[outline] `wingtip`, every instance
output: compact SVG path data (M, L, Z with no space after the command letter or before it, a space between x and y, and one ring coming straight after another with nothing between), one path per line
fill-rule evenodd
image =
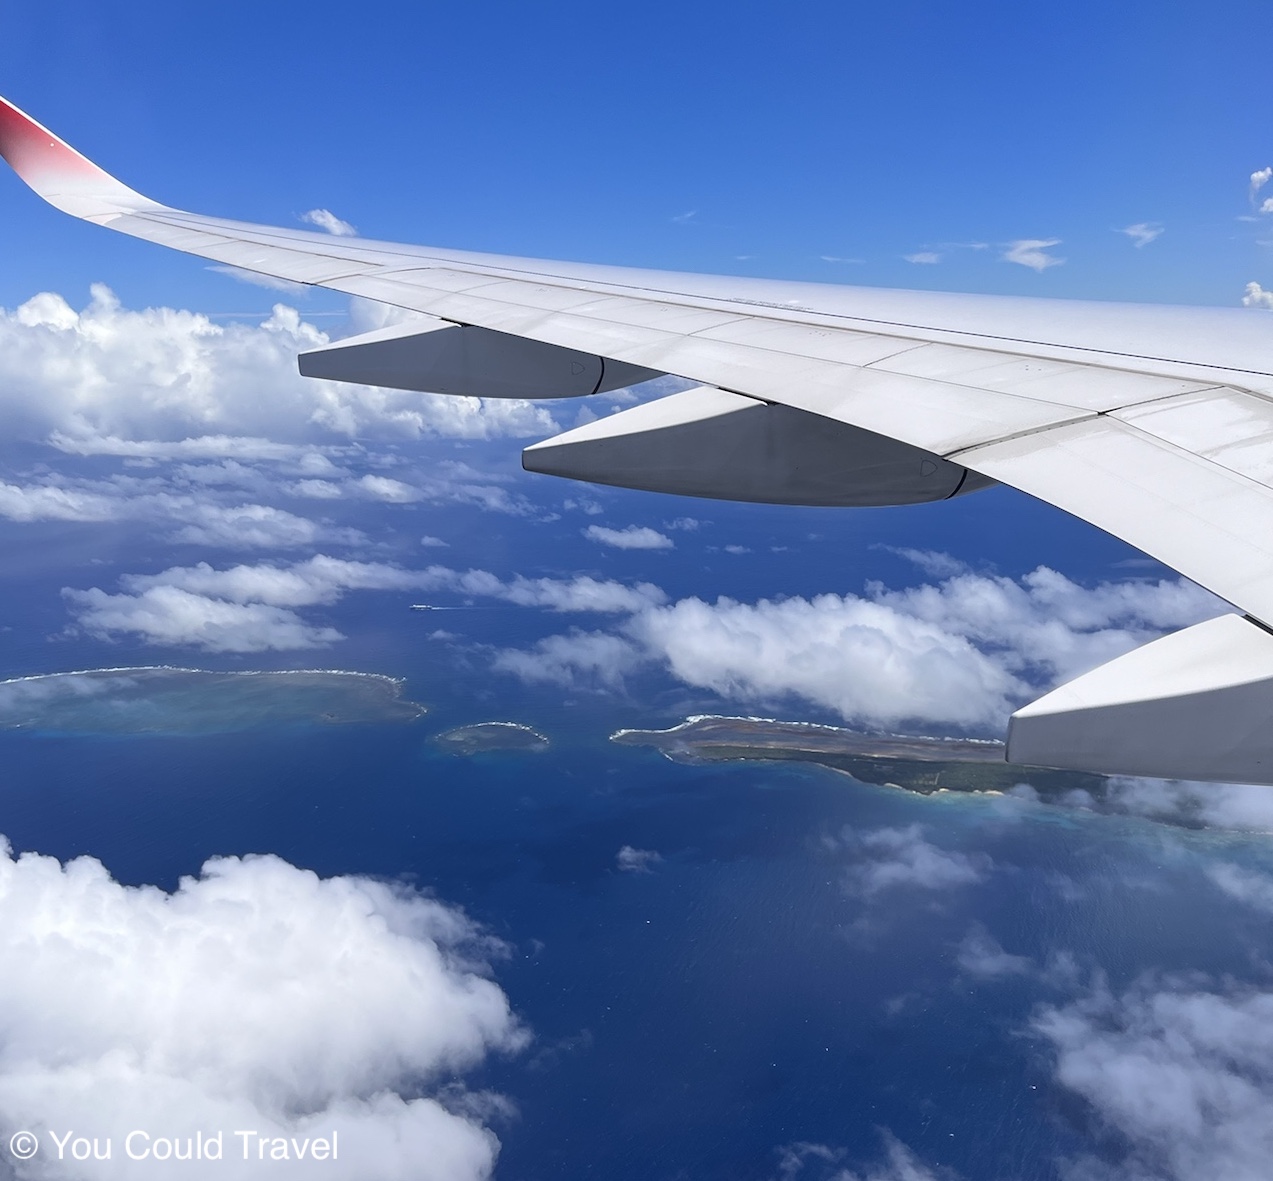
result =
M49 203L77 217L96 219L156 207L156 203L136 192L103 170L10 101L0 95L0 154L24 182Z

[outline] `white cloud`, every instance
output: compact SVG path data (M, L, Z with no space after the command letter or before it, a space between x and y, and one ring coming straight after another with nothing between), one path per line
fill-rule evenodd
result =
M1273 176L1273 167L1267 167L1251 173L1249 187L1249 197L1253 205L1259 191Z
M119 579L124 593L110 594L96 587L83 591L67 588L62 593L82 630L103 640L126 634L159 646L191 646L213 652L248 652L318 648L344 638L335 628L308 623L297 611L302 608L335 604L349 591L446 591L467 596L482 596L561 613L628 614L664 602L663 592L646 582L630 585L583 576L565 579L515 577L508 581L482 570L456 571L439 565L416 571L385 563L350 561L321 554L290 566L263 563L218 569L205 562L148 575L126 574Z
M357 236L357 229L348 222L341 219L325 208L315 208L300 215L300 220L335 236Z
M1131 224L1116 231L1126 235L1132 242L1135 247L1142 248L1162 235L1164 228L1160 223L1151 223L1144 222Z
M947 1169L934 1170L926 1165L905 1145L886 1129L880 1129L885 1151L884 1159L860 1173L844 1166L846 1150L812 1142L795 1142L778 1149L778 1181L958 1181L957 1175Z
M965 563L949 554L941 551L923 550L907 547L898 547L883 545L879 547L909 561L930 577L943 578L965 573L968 569Z
M1244 307L1273 308L1273 291L1265 291L1258 282L1247 282L1242 301Z
M984 926L978 923L971 928L959 945L956 957L957 966L965 973L980 979L993 979L1030 973L1034 963L1027 957L1007 953Z
M862 265L865 261L863 258L826 255L820 255L820 260L826 262L839 264Z
M591 684L610 690L621 689L626 678L642 665L646 657L636 646L619 637L596 632L590 633L574 632L567 635L549 636L527 650L505 650L496 654L492 666L495 670L510 673L529 684L553 684L568 688Z
M285 487L285 491L295 496L306 499L333 500L343 499L345 493L342 485L328 480L314 479L303 479Z
M1023 239L1010 242L1002 255L1003 260L1030 268L1040 272L1050 267L1062 264L1065 260L1047 253L1048 248L1061 244L1061 239Z
M658 852L651 850L638 849L628 845L623 845L616 855L616 864L618 869L625 872L642 873L651 873L653 866L662 861L662 857Z
M1138 1181L1263 1181L1273 1148L1273 993L1233 983L1220 987L1197 975L1188 978L1144 976L1119 997L1102 985L1068 1005L1042 1010L1032 1027L1056 1052L1056 1079L1087 1102L1103 1123L1117 1134L1127 1158L1110 1162L1093 1158L1071 1163L1073 1175L1096 1181L1134 1178Z
M207 563L168 569L157 575L124 575L120 583L131 592L142 592L155 587L173 587L238 603L259 602L276 606L299 607L335 603L349 590L445 591L496 598L519 605L563 612L625 613L637 611L664 601L663 592L649 583L626 584L584 576L569 579L529 578L519 575L507 581L483 570L458 571L438 565L415 571L390 564L345 560L319 554L301 563L283 567L268 563L217 570Z
M130 444L158 455L165 448L197 449L195 440L243 438L256 443L312 445L335 436L383 438L541 436L559 429L547 409L524 402L450 398L302 378L296 370L296 353L328 342L328 336L282 303L260 324L216 324L206 316L168 308L125 309L109 289L96 284L88 306L76 311L59 295L43 292L14 310L0 310L0 429L9 440L42 440L54 435L58 447L71 452L124 454ZM114 441L115 450L101 447L101 440Z
M1108 810L1179 823L1240 831L1273 832L1273 793L1265 786L1115 776L1108 780L1103 805Z
M942 259L941 253L930 251L920 251L914 253L903 255L903 259L913 264L928 265L934 265L940 263Z
M174 539L184 543L236 549L246 548L273 549L307 546L327 538L354 542L361 536L351 530L332 530L284 510L258 504L247 504L227 507L190 501L185 512L180 504L171 505L173 517L189 521L174 534Z
M1273 877L1226 862L1217 862L1207 867L1207 874L1221 890L1230 896L1266 913L1273 913Z
M500 1099L434 1091L437 1083L477 1064L491 1051L513 1051L526 1041L500 989L488 978L485 960L500 951L459 912L409 890L355 877L320 878L272 856L214 859L172 892L120 885L97 861L85 857L66 864L30 853L17 858L0 845L0 934L6 968L0 980L0 1118L6 1128L30 1127L45 1145L32 1165L16 1165L17 1177L82 1178L83 1167L56 1164L50 1132L112 1140L112 1160L93 1164L92 1176L130 1177L137 1167L125 1158L123 1138L134 1127L181 1139L223 1128L225 1152L217 1172L231 1179L258 1175L260 1165L242 1160L234 1129L255 1129L264 1137L340 1137L340 1157L319 1167L330 1176L366 1181L479 1181L490 1176L498 1143L477 1112L497 1110Z
M883 828L859 833L847 829L842 838L845 845L856 853L860 860L847 872L846 881L851 891L869 898L883 891L899 887L940 890L976 883L984 878L989 862L983 855L972 856L956 851L946 851L925 840L922 825L915 824L902 828Z
M870 583L864 596L832 594L744 603L721 597L713 604L694 598L644 608L623 623L619 643L602 644L599 632L555 637L552 646L552 681L567 684L576 648L585 682L598 680L598 653L609 654L601 682L610 686L637 668L661 665L680 681L736 701L767 703L796 698L834 712L846 720L879 727L913 723L997 731L1015 707L1044 689L1116 657L1165 632L1222 612L1220 601L1186 581L1103 583L1088 589L1043 566L1019 580L963 572L936 584L895 591ZM522 659L501 658L499 668L532 670L542 644Z
M245 461L287 463L313 469L331 470L333 466L323 448L276 442L263 438L221 435L204 436L174 440L140 440L122 439L116 436L86 435L73 437L56 430L47 440L51 445L66 453L84 456L101 455L124 457L164 459L235 459Z
M444 548L449 547L449 543L437 537L427 535L419 538L419 546L427 548Z
M260 603L238 603L204 597L173 586L157 586L136 595L109 594L96 587L86 591L64 590L62 595L74 611L78 628L99 639L112 639L120 635L136 636L149 645L194 647L207 652L249 653L270 650L287 651L322 647L344 637L333 628L310 626L293 611Z
M358 542L362 535L355 530L333 528L281 509L256 503L227 504L203 494L139 488L126 482L96 481L62 486L49 482L24 486L0 481L0 517L24 523L49 520L90 522L133 521L181 524L171 536L177 542L232 549L291 548L325 541ZM269 483L253 470L230 464L180 469L178 483L198 485L241 484L255 486Z
M392 478L368 474L354 482L355 487L368 498L391 503L411 503L422 499L423 495L420 490L404 482Z
M116 519L120 516L120 501L112 497L49 485L21 486L0 482L0 515L8 519L21 522L44 520L105 521Z
M585 537L600 544L622 549L640 549L644 550L673 548L675 543L669 537L651 528L633 525L619 530L593 525L585 528L582 532Z
M632 621L631 630L648 653L662 661L679 680L735 700L766 701L795 696L832 710L845 719L869 719L890 725L911 718L935 719L972 728L1011 713L1009 702L1025 695L1025 687L1014 673L978 650L967 637L882 604L852 596L821 595L811 600L796 598L747 604L723 598L712 605L693 598L644 613Z

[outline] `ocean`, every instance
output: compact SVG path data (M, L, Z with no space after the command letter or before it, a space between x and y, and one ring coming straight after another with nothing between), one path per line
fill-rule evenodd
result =
M1150 969L1264 978L1255 956L1268 923L1212 886L1205 871L1218 861L1273 870L1267 837L1205 832L992 796L913 795L810 766L765 764L685 765L607 740L618 725L666 724L626 702L513 691L491 702L489 679L429 661L422 643L404 691L433 708L420 720L342 724L293 721L210 735L0 733L0 828L18 850L99 857L118 880L172 887L211 855L270 852L323 875L359 873L399 880L462 907L505 945L492 970L534 1041L457 1079L420 1079L424 1092L456 1083L505 1095L516 1112L495 1117L501 1181L759 1180L779 1177L783 1146L818 1144L826 1154L805 1154L798 1176L811 1179L879 1158L886 1134L969 1181L1060 1179L1064 1160L1123 1151L1080 1097L1057 1081L1053 1048L1031 1030L1034 1016L1103 980L1117 993ZM505 719L532 725L552 740L547 752L452 755L429 740L450 725ZM982 935L1008 957L999 971L961 967Z

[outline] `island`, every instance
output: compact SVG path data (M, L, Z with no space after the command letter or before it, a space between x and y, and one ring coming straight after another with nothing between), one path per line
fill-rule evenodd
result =
M895 787L926 794L944 790L968 792L1006 791L1027 781L1043 799L1084 789L1099 799L1106 780L1099 775L1019 766L1004 762L1004 744L990 740L921 736L877 735L829 725L764 718L695 715L665 730L620 729L610 740L625 745L653 747L675 762L704 762L755 760L808 762L827 767L865 783Z
M95 669L35 675L0 681L0 730L23 730L48 734L208 735L282 725L369 724L411 722L426 713L425 706L403 697L403 680L379 674L339 670L215 671L164 666Z
M549 739L530 727L509 721L491 721L460 726L435 735L432 741L454 755L467 756L486 752L533 753L545 751L550 745Z

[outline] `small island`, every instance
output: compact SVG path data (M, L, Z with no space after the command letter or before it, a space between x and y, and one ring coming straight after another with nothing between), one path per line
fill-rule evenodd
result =
M695 715L666 730L623 729L610 736L618 744L654 747L673 762L706 762L756 760L809 762L840 771L864 783L896 787L925 794L943 790L970 792L1006 791L1027 780L1041 798L1081 790L1100 796L1105 780L1100 776L1077 772L1022 767L1005 762L1003 743L980 739L870 734L830 725L762 718Z
M548 738L528 726L508 721L491 721L456 727L434 736L432 741L454 755L467 756L485 752L532 753L545 751L550 745Z

